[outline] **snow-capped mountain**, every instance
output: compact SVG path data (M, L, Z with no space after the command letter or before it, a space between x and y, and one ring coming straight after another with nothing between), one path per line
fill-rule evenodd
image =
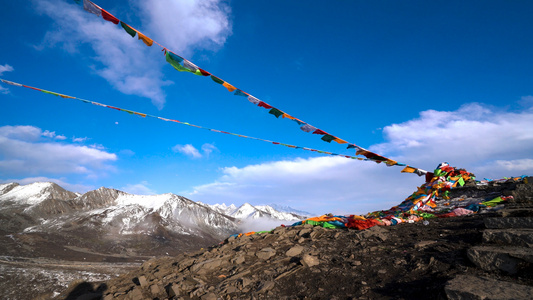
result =
M19 204L28 204L33 205L38 204L48 199L67 200L72 199L78 196L78 194L71 192L65 190L55 183L47 182L38 182L22 186L17 183L0 184L0 202L8 201L15 202Z
M203 245L208 245L221 240L233 233L244 232L246 220L268 219L272 221L265 230L271 229L284 221L295 221L306 217L292 213L278 211L270 206L254 206L247 203L240 206L220 204L209 205L193 201L171 193L158 195L135 195L104 187L82 194L67 191L55 183L45 182L39 182L21 186L16 183L0 184L0 245L6 238L21 235L43 235L47 237L41 243L48 243L52 240L71 243L77 243L86 247L108 248L110 252L127 249L142 249L159 253L164 245L167 252L188 249ZM12 244L13 240L5 240Z
M312 214L303 212L303 214L299 214L294 212L291 212L289 207L286 208L287 211L281 211L276 209L270 205L253 205L246 203L237 208L236 206L232 204L228 206L225 204L217 204L211 205L201 203L204 205L209 207L214 210L237 219L251 219L266 218L275 220L286 221L290 221L301 220L306 218Z

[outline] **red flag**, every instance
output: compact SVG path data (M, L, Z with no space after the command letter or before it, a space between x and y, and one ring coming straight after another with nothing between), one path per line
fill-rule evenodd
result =
M108 12L103 9L101 9L103 19L111 22L117 25L119 22L119 21L116 17L112 15Z

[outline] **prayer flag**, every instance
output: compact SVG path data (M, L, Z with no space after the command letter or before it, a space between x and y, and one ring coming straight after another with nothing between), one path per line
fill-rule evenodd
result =
M121 21L120 20L120 24L125 31L132 37L135 37L136 31L134 30L125 23Z
M215 82L221 84L222 84L225 82L219 78L212 75L211 74L211 79Z
M100 8L95 4L92 2L88 0L83 0L83 5L85 10L98 16L101 16L101 8Z
M335 139L335 137L331 135L327 134L325 134L321 139L329 143L330 142Z
M236 88L230 84L226 82L225 81L222 85L227 88L229 92L232 92L236 90Z
M241 96L246 96L244 97L248 96L248 94L239 89L237 89L234 94L234 95Z
M261 102L260 100L255 97L251 95L248 96L248 101L249 101L254 104L257 105Z
M309 133L309 132L313 132L313 131L317 130L316 127L313 126L309 124L307 124L299 128L302 130Z
M24 87L22 86L24 85L20 84L6 80L1 79L1 81L7 84L14 85L12 86Z
M348 143L348 142L339 138L336 138L333 140L339 144L344 144Z
M414 173L416 169L412 167L408 166L407 166L403 169L402 169L401 173Z
M137 31L138 39L143 41L147 46L152 46L153 44L153 40L147 37L143 34L141 32Z
M317 129L312 133L315 134L319 134L323 135L327 134L327 133L319 129Z
M199 69L199 70L201 74L201 75L206 76L212 75L210 73L200 68Z
M103 19L111 22L115 24L116 26L119 22L119 20L111 14L105 10L103 9L101 9L101 11Z
M267 109L271 109L273 107L268 104L262 101L260 101L258 105L259 107L263 107Z
M272 108L269 112L269 113L274 115L275 116L277 117L275 118L279 118L279 116L283 115L283 112L275 108Z
M59 96L59 94L52 92L44 90L40 90L45 93L50 94L57 96Z
M185 59L183 61L183 66L191 71L191 72L195 73L198 69L198 67L196 65L189 61Z

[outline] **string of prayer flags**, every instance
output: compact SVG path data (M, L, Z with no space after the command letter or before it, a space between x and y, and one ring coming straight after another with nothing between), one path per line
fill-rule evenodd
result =
M161 117L138 112L92 101L45 90L38 88L29 86L6 80L0 79L1 82L11 85L19 87L23 87L56 96L59 96L66 99L72 99L81 101L88 104L92 104L98 106L112 109L125 112L131 115L136 115L144 118L149 117L160 119L160 120L172 122L202 129L205 129L214 132L227 134L236 136L270 143L275 145L279 145L294 149L298 149L336 156L359 160L369 160L358 157L346 155L343 155L325 151L310 148L297 146L273 141L229 132L213 129L176 120Z
M174 53L169 50L137 30L126 24L100 7L89 0L83 0L83 5L85 10L96 15L101 16L106 20L120 25L127 33L133 37L137 34L139 40L142 40L148 47L155 43L163 48L167 62L173 66L177 70L181 72L188 72L202 76L209 76L215 82L224 86L228 91L233 93L238 96L246 96L249 101L260 107L268 109L270 114L274 115L277 119L281 115L297 122L301 129L306 132L322 135L321 139L329 143L335 141L340 144L348 144L347 149L357 148L356 156L362 154L369 160L379 163L384 162L389 166L395 165L404 166L406 164L401 164L395 161L371 152L356 145L339 138L313 126L301 120L291 116L263 101L249 94L205 70L201 69L193 63ZM78 0L73 0L77 3L81 2Z

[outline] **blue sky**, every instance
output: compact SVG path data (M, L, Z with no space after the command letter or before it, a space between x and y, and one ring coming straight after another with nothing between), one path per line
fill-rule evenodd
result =
M95 3L160 44L220 78L283 111L340 138L403 163L431 171L442 161L467 169L481 178L533 175L533 18L533 3L529 1L210 1L102 0ZM151 118L145 118L0 83L0 182L53 181L72 191L83 192L105 186L139 194L175 193L203 203L265 204L276 203L315 213L364 213L398 204L424 182L417 175L400 173L401 167L329 156L213 132ZM294 121L275 117L205 77L176 71L167 63L159 45L148 47L116 25L85 11L81 5L69 0L4 1L0 17L0 78L113 106L239 134L347 155L355 154L343 145L323 142L319 136L303 132Z

